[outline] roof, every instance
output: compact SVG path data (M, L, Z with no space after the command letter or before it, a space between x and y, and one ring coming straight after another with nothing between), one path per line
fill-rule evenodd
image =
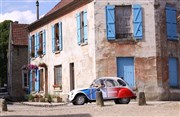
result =
M48 12L45 16L47 16L57 11L57 10L62 8L70 3L74 1L75 0L61 0L57 5Z
M30 32L38 28L43 26L52 21L63 16L63 15L67 14L80 7L93 1L94 0L62 0L53 8L43 17L38 20L37 20L29 25L28 28L29 32Z
M12 23L11 27L12 25L11 31L12 29L12 37L13 45L28 45L28 35L27 28L28 24L24 24Z

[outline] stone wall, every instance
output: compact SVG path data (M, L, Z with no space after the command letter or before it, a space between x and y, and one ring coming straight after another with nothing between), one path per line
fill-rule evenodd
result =
M23 99L25 93L23 89L22 82L22 69L21 69L23 65L27 65L28 61L28 50L27 46L13 46L12 53L12 85L10 90L12 91L10 95L12 98L12 99L16 100Z
M180 13L180 1L175 0L167 1L159 0L155 3L157 4L155 9L156 25L156 32L157 58L157 70L158 74L157 78L158 82L158 87L161 87L160 92L161 92L160 95L161 100L180 100L180 93L179 88L176 89L169 87L169 81L168 74L169 76L168 69L168 58L170 57L174 57L178 59L178 63L180 63L180 44L179 40L175 41L171 41L167 39L166 28L166 16L165 9L166 5L169 5L177 9L177 17ZM177 26L177 32L180 40L180 23L178 23ZM179 87L180 85L180 75L179 77ZM178 68L180 68L180 64L178 64ZM178 73L180 73L180 69L178 69Z
M157 67L156 60L157 62L156 53L156 48L155 27L155 22L154 5L154 1L148 1L134 0L130 1L106 0L96 0L95 5L95 20L96 44L96 73L97 77L108 76L117 76L117 67L116 58L119 57L134 57L135 75L135 88L137 92L141 91L145 91L147 99L154 100L158 100L159 96L157 88L158 87L157 78ZM108 5L133 5L135 4L139 4L142 6L143 20L143 39L138 41L139 40L129 41L107 41L106 34L106 23L105 6Z

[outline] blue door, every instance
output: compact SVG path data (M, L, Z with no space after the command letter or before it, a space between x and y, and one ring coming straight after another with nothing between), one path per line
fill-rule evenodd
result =
M177 87L178 85L178 70L177 59L172 57L170 57L169 60L169 85L172 87Z
M121 57L117 58L117 75L118 77L122 77L129 85L130 86L132 87L135 86L134 70L134 58L132 57Z

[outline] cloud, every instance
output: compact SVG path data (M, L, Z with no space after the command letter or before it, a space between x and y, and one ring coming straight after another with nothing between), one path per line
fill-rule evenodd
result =
M35 13L31 13L33 12L29 10L24 11L20 11L16 10L16 11L9 12L7 13L1 14L0 18L0 22L5 21L3 20L7 20L18 21L19 23L28 24L29 24L35 21L36 19L36 14Z

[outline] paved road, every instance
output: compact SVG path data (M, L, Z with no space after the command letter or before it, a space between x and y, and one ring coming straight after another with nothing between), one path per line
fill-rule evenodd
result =
M105 106L103 107L96 106L96 104L94 103L88 104L81 106L75 106L70 104L61 106L47 107L43 107L31 106L23 105L19 103L16 103L12 105L8 105L8 112L2 112L1 111L0 116L11 117L60 117L123 117L172 117L180 117L180 102L176 101L177 102L162 101L164 102L147 102L147 106L138 106L137 102L131 102L130 104L126 105L116 105L112 102L105 102Z

